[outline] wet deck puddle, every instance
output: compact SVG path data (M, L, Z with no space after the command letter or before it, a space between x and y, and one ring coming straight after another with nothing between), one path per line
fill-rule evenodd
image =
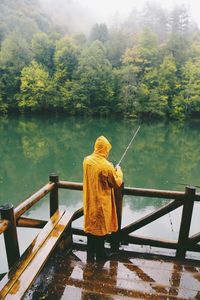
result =
M69 255L56 253L50 259L48 263L33 284L31 288L26 294L23 299L43 299L98 300L107 299L111 300L124 299L200 299L200 266L190 264L186 262L183 264L178 264L178 262L169 262L169 261L122 256L103 263L86 263L86 252L74 250Z

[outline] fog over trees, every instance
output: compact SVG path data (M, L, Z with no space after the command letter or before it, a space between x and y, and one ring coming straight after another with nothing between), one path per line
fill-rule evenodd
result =
M0 113L19 112L63 112L67 114L107 115L114 114L130 117L143 117L183 119L187 117L200 117L200 32L184 5L174 6L171 10L167 10L153 3L146 4L142 11L132 10L127 18L119 22L115 21L109 26L103 23L95 23L94 17L82 6L72 0L59 1L47 0L1 0L0 5Z

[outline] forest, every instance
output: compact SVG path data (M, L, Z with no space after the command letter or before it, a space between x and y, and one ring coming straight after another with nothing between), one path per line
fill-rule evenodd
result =
M64 1L70 4L66 16L65 24L59 23L46 12L38 0L1 0L0 5L0 114L7 114L11 112L24 113L54 112L69 115L99 115L104 116L117 114L123 117L136 118L162 118L182 120L189 118L200 118L200 31L184 5L176 6L167 11L155 4L146 4L142 11L133 10L127 19L122 22L114 22L111 27L103 23L94 23L88 31L81 31L81 26L77 29L70 14L73 4L72 0Z

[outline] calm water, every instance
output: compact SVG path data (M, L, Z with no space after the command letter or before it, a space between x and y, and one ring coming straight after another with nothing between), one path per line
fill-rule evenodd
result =
M134 131L138 127L138 123L131 121L111 119L113 120L58 117L41 117L13 117L0 119L0 205L9 202L16 206L46 183L51 172L57 172L61 180L77 181L82 182L82 161L85 156L93 151L93 145L96 138L100 135L105 135L111 142L113 146L110 156L110 160L117 163L129 142ZM121 165L124 172L125 186L179 190L184 190L184 186L177 183L184 183L200 185L200 158L199 154L200 136L200 123L195 122L183 125L160 123L148 123L142 124L141 129L133 144L129 150ZM177 239L181 209L180 208L137 232L144 235L163 238ZM154 199L124 197L124 212L123 225L139 218L168 202L164 200ZM60 205L72 210L82 207L82 192L60 191ZM48 196L26 215L40 218L49 218ZM20 249L22 253L38 230L19 229ZM191 229L192 234L200 231L198 217L200 206L196 204ZM0 273L7 269L4 246L2 236L0 242L1 259L0 257ZM81 219L78 225L83 224ZM170 218L173 224L170 225Z

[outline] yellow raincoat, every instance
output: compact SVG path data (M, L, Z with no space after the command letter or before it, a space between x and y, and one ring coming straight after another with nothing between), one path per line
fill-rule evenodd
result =
M109 152L112 146L104 136L100 136L95 142L94 151L91 155L86 157L83 162L83 197L84 219L84 231L93 235L102 236L107 234L118 230L118 225L115 201L113 188L116 186L120 187L122 183L122 179L123 175L121 169L116 170L114 167L107 159Z

